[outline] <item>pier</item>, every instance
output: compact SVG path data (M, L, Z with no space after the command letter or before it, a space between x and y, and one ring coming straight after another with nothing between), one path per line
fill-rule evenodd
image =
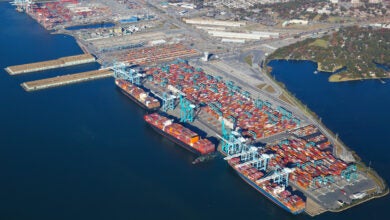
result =
M83 54L79 55L64 57L54 60L45 61L26 64L11 66L10 66L4 69L11 75L15 75L40 71L70 66L95 62L96 60L94 56L90 54Z
M25 90L29 92L39 90L55 87L71 84L87 81L104 78L110 77L114 74L111 70L105 69L100 69L102 70L97 70L79 73L60 76L44 79L26 82L22 83L21 85Z

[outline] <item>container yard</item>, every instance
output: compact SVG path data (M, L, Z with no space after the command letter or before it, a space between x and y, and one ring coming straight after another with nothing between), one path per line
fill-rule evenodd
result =
M27 92L45 89L55 87L72 84L87 81L93 80L110 77L114 74L111 70L103 69L101 70L97 70L80 73L60 76L44 79L27 82L22 83L21 85Z
M270 103L265 100L252 98L250 93L237 86L231 81L224 83L221 77L214 77L203 72L203 70L192 67L186 61L177 61L177 62L159 67L155 67L147 68L145 73L147 77L155 83L162 85L169 85L179 90L184 93L187 99L194 104L201 106L201 110L206 112L218 120L223 120L227 126L231 129L238 127L242 129L244 135L250 137L255 140L280 133L295 127L300 123L299 119L294 117L291 112L273 109Z
M220 76L215 76L205 73L202 69L189 65L186 60L179 59L174 62L145 67L137 73L134 69L114 68L115 76L125 78L130 82L137 82L137 86L144 87L161 101L161 110L167 114L180 118L180 122L193 125L203 130L207 131L207 135L220 137L221 143L219 150L224 156L228 163L243 180L271 201L288 212L295 214L305 212L311 215L316 215L327 210L335 209L339 206L335 202L339 196L332 194L335 188L347 188L353 185L357 190L362 192L372 190L375 184L356 168L356 164L343 161L333 154L333 145L317 126L309 123L296 116L287 108L283 106L273 106L268 100L253 96L230 80L225 80ZM168 118L156 113L145 116L145 120L158 132L174 142L182 146L195 153L197 144L193 143L197 134ZM198 150L198 154L205 154L213 151ZM332 203L324 203L323 195ZM268 140L258 145L262 140Z
M227 21L216 20L206 19L194 18L192 19L184 19L184 23L185 22L189 24L202 25L220 26L234 27L238 27L245 26L246 22Z
M306 138L313 139L324 136L314 125L309 125L289 132L289 138L276 141L272 143L268 143L263 147L254 147L248 142L238 133L234 131L222 138L222 151L226 155L225 159L239 175L243 179L249 184L276 204L291 213L296 214L306 211L309 215L316 215L326 211L322 208L317 208L317 212L310 212L317 207L326 207L326 209L333 209L339 206L334 202L341 196L334 191L347 187L360 185L353 190L365 191L369 191L373 189L374 183L357 170L356 164L352 163L347 163L335 157L331 150L332 146L323 149L321 143L327 143L326 139L316 142L310 141ZM310 206L305 204L308 199L311 201ZM313 205L312 200L316 200Z
M37 3L32 3L26 11L39 22L43 26L48 29L53 29L60 25L75 24L81 24L88 20L109 14L111 14L110 8L103 4L95 3L93 6L85 3L80 2L77 0L62 0L58 1L53 1Z
M93 23L97 24L108 21L120 22L124 23L129 22L136 22L140 20L152 20L155 16L151 13L145 15L142 6L135 1L129 1L107 0L108 1L99 0L91 2L87 1L71 0L59 0L55 1L28 2L30 3L22 8L32 17L38 21L41 25L47 29L59 29L63 27L68 27Z
M142 46L148 42L157 39L166 39L167 37L164 33L160 32L154 32L150 33L145 33L135 34L124 36L110 37L109 39L105 38L93 40L89 40L89 42L93 48L95 50L101 52L107 51L111 51L114 47L116 52L122 49L128 47L130 50L132 45L132 47L139 46L137 45Z
M65 6L69 5L73 5L78 3L78 1L76 0L69 1L67 0L61 0L63 1L56 2L38 3L31 5L30 4L30 9L28 11L32 17L33 17L43 26L48 29L52 29L56 24L62 24L66 22L71 22L72 18L71 12L68 7Z
M180 58L187 58L197 56L201 54L194 49L189 49L181 43L178 44L162 45L156 46L137 49L131 50L129 51L124 59L128 63L141 65L154 64L171 61Z
M20 65L12 66L10 66L4 69L11 75L14 75L27 73L46 70L70 66L95 62L95 57L90 54L81 54L83 55L79 55L64 57L54 60L39 62Z

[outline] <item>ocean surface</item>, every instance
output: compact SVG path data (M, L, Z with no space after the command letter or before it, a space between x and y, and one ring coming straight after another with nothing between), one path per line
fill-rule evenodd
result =
M0 6L0 196L0 219L9 220L38 219L42 220L129 219L269 219L312 219L305 215L293 216L274 205L239 178L221 158L204 164L192 165L193 155L163 138L146 125L142 118L145 112L123 95L114 85L113 79L105 79L30 93L25 92L20 86L22 82L54 76L85 71L98 68L99 64L90 64L11 77L2 69L7 66L51 59L83 53L74 40L68 36L51 34L25 14L18 13L7 3L1 1ZM367 162L371 160L374 168L389 181L389 172L385 169L389 164L389 121L390 85L373 81L339 84L328 84L324 74L312 75L315 67L312 63L298 63L276 62L273 65L277 79L285 82L292 91L322 117L324 122L333 130ZM315 219L365 219L374 217L385 218L390 202L387 197L372 201L342 213L327 213Z

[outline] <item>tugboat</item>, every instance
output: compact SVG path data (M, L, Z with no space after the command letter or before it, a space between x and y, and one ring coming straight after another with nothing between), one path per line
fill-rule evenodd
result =
M217 153L215 151L214 153L206 154L208 155L204 155L197 157L193 162L192 160L192 164L196 164L204 162L210 161L217 157Z

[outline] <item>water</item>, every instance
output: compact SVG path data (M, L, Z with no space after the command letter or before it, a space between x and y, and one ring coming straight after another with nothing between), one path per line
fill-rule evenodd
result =
M375 63L376 67L380 68L386 71L390 71L390 66L388 65L381 64L377 63Z
M219 158L208 163L192 165L192 161L195 157L183 149L176 146L156 133L144 123L142 117L145 112L123 95L115 87L112 79L105 79L30 93L23 91L19 84L26 81L62 74L80 72L98 68L98 64L92 64L18 76L10 76L2 69L6 66L50 59L82 53L73 38L62 35L51 35L26 15L17 13L8 3L0 3L0 101L1 105L0 112L0 219L13 219L17 220L34 219L48 220L109 219L235 219L253 218L264 219L311 219L305 215L292 216L271 203L245 183ZM356 130L349 131L352 127L345 125L348 129L341 135L341 128L337 129L341 136L348 144L359 149L359 154L366 153L364 160L371 159L375 168L388 178L384 168L387 163L386 149L379 150L377 143L366 146L350 143L347 136L354 137L358 135ZM340 214L325 214L317 219L344 219L359 218L366 219L374 215L384 217L387 198L371 202ZM372 115L372 123L378 123L377 115ZM323 120L327 123L332 120L331 114ZM385 134L376 133L376 137L385 137ZM369 211L379 209L373 214ZM367 141L370 137L360 138ZM346 114L344 121L350 116Z
M272 75L279 81L285 84L289 90L299 99L309 106L308 107L319 115L326 126L339 135L345 144L353 149L362 159L367 165L371 161L372 166L389 184L390 180L390 173L388 169L390 160L388 138L390 135L389 122L390 124L390 115L388 111L390 108L390 80L388 79L382 81L374 80L359 81L340 83L329 83L327 79L330 75L327 73L312 74L318 68L315 63L307 61L273 61L269 64L273 69ZM384 209L390 204L389 196L378 200L375 200L351 210L349 212L354 213L361 218L367 207L375 208L375 216L382 217L388 212Z
M288 89L307 105L312 110L318 114L326 125L333 131L338 134L341 139L361 156L365 162L372 161L372 165L383 175L389 174L385 169L390 156L383 152L387 152L387 138L390 134L389 126L390 118L388 111L390 107L390 87L388 86L389 80L383 80L387 83L383 84L378 80L371 80L340 83L328 83L327 79L330 75L327 73L312 74L316 68L316 64L308 61L272 61L273 74L277 80L286 84Z
M116 24L112 23L108 22L110 23L103 23L93 24L83 25L71 26L64 29L68 30L74 30L89 29L106 28L114 27L115 25Z

